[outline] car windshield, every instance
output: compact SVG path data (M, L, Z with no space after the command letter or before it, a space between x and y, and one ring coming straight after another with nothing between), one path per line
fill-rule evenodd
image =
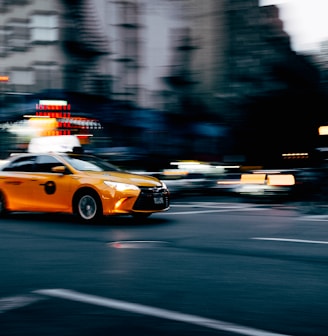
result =
M65 158L70 165L76 169L80 171L93 171L97 172L104 171L122 171L122 170L114 165L111 164L106 161L95 156L89 155L88 155L66 154Z

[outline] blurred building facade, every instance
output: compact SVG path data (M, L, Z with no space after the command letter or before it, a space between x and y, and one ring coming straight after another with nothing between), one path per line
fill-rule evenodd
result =
M309 164L311 157L315 160L316 155L315 151L318 141L318 126L321 122L327 105L318 64L305 55L296 54L291 48L290 38L285 31L276 6L270 6L258 7L258 1L231 1L227 6L228 27L230 32L228 40L229 70L227 81L227 101L233 112L230 117L236 143L235 150L240 151L253 163L282 164L283 158L307 158L304 162L290 162L286 165L296 165ZM304 153L301 155L284 155L287 153Z
M104 56L109 53L109 46L106 36L98 23L98 19L91 3L78 1L27 0L25 1L4 1L0 2L1 50L1 74L9 76L9 80L6 84L5 93L26 94L33 94L48 91L64 90L74 92L87 92L91 94L100 92L107 95L102 86L107 79L105 69L107 64L103 62Z
M257 0L123 0L14 0L0 2L0 76L8 76L9 80L1 82L1 119L6 120L33 109L36 98L67 98L77 112L92 115L103 121L113 146L136 146L150 153L175 157L190 156L201 158L222 159L225 154L243 154L252 160L263 155L261 144L265 143L270 156L279 156L283 151L309 149L306 143L299 144L305 133L312 136L313 114L308 111L319 107L313 105L313 99L318 90L319 76L316 68L308 59L291 51L289 37L284 31L277 6L259 7ZM291 111L287 121L284 114L286 110ZM286 146L291 137L293 145Z

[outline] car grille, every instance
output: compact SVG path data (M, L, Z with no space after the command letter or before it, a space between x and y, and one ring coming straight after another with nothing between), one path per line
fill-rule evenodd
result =
M133 209L136 210L162 210L168 208L169 206L170 201L169 194L168 190L162 187L138 187L142 190L134 205ZM161 202L157 201L159 200L163 200Z

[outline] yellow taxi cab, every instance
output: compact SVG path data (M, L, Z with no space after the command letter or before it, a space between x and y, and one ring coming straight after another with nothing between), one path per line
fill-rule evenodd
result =
M154 213L168 210L170 206L170 194L165 184L160 180L154 177L135 174L124 171L102 159L96 156L73 152L61 153L25 153L11 156L7 162L0 167L0 216L13 212L53 212L74 214L81 220L87 222L96 222L105 216L116 215L131 215L135 217L145 218Z

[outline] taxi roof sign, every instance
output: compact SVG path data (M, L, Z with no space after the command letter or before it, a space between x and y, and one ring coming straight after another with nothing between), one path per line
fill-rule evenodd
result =
M59 136L45 136L32 138L29 144L28 149L28 153L39 153L60 152L73 152L75 147L82 147L80 141L76 136L72 135L63 135Z
M68 104L66 100L39 100L39 105L43 105L58 106L67 106L67 104Z

